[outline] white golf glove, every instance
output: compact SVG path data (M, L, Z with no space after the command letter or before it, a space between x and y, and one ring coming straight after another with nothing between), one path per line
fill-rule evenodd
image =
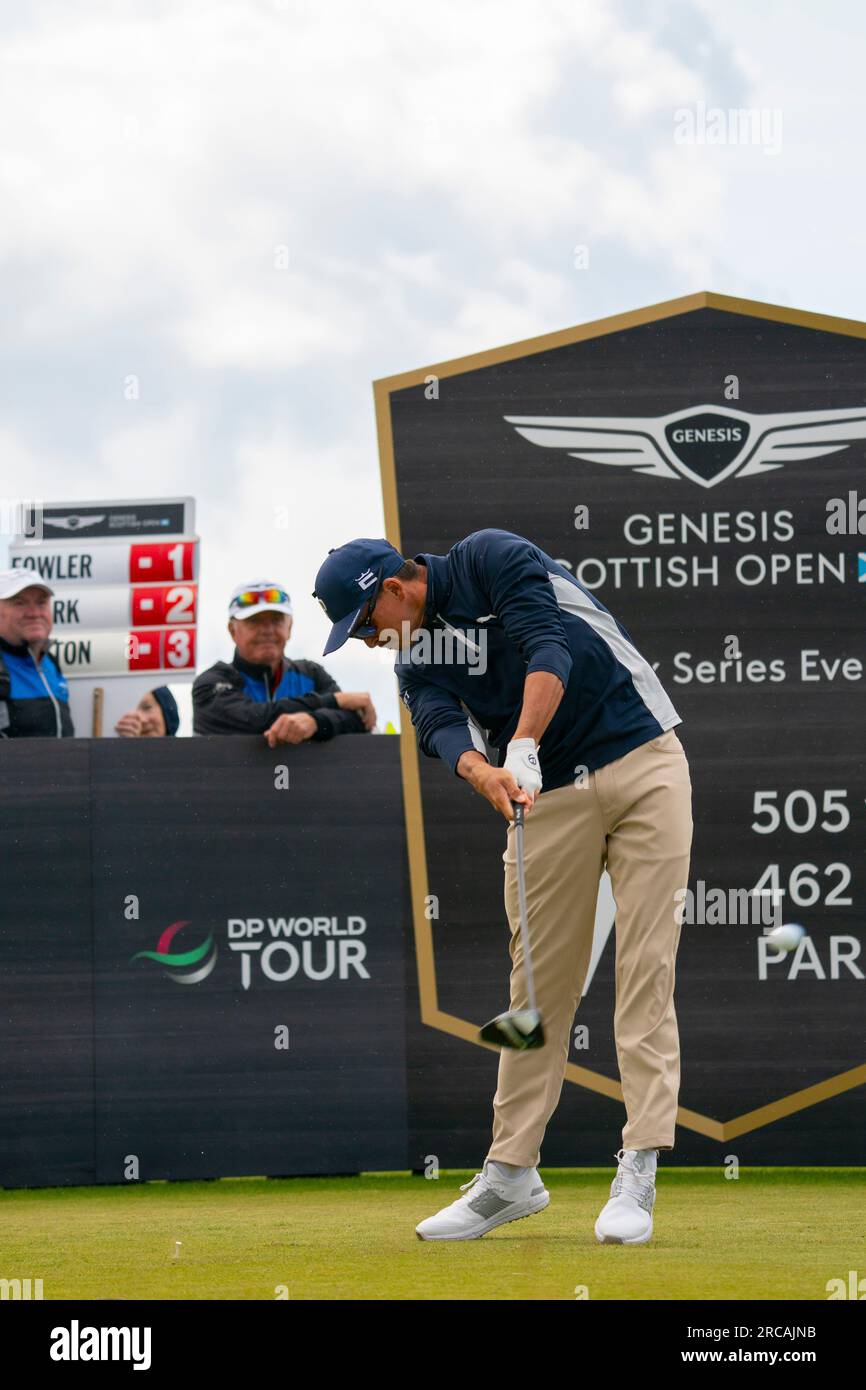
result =
M514 777L520 787L528 792L534 800L542 787L542 777L537 746L533 738L523 738L510 741L508 745L504 766Z

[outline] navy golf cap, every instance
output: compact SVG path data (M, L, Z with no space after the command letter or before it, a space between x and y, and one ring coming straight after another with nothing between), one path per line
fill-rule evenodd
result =
M343 645L364 608L381 586L382 580L394 576L406 561L386 539L359 538L331 550L317 573L313 594L333 624L323 655L327 655Z

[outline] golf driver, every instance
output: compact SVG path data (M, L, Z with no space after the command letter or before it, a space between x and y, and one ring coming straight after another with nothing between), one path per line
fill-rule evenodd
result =
M544 1046L545 1042L541 1016L536 1005L528 929L525 883L524 858L524 805L513 801L520 927L529 998L529 1008L502 1013L483 1026L479 1034L480 1039L499 1047L525 1050Z

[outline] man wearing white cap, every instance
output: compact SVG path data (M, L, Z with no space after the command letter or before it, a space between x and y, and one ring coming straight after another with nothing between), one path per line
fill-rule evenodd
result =
M377 717L368 692L343 692L321 664L284 657L284 648L292 632L292 609L289 594L277 583L262 580L239 586L230 598L228 630L236 645L231 662L219 662L196 677L193 687L193 726L195 734L263 734L271 748L283 743L296 744L309 739L322 742L342 733L363 733L373 729Z
M28 568L18 567L0 571L0 737L73 737L74 731L68 700L68 687L56 661L48 652L53 622L52 602L53 590Z

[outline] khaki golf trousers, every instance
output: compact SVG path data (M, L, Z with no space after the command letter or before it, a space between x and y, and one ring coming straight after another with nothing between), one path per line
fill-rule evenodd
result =
M673 1149L680 1077L679 1041L674 1003L675 960L680 934L675 893L687 885L692 834L691 787L688 760L673 728L587 776L584 783L541 792L525 821L524 838L528 928L537 1006L542 1015L546 1044L537 1050L501 1050L489 1158L521 1166L537 1167L546 1126L560 1099L574 1021L590 961L599 878L606 865L615 901L616 975L615 1040L627 1120L622 1133L622 1148ZM529 1007L519 920L514 828L510 825L505 855L505 904L511 930L510 953L512 960L510 1010ZM572 1055L579 1064L592 1067L592 1037L587 1051Z

